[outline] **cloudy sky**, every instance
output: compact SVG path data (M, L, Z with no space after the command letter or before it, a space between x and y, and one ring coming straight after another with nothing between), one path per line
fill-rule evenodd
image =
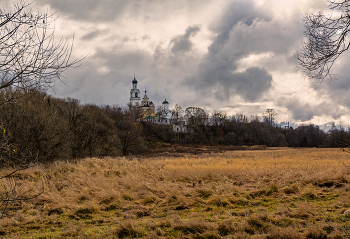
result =
M278 114L278 122L291 121L297 123L307 123L326 124L333 121L348 125L350 104L350 70L348 66L350 51L339 58L334 70L338 75L339 80L320 84L305 79L297 70L294 56L303 41L303 25L302 16L327 10L327 0L161 0L36 0L31 8L41 11L56 12L57 19L55 23L56 35L75 39L73 53L74 57L82 57L88 55L79 68L69 70L66 74L65 84L58 82L55 88L56 97L74 97L85 103L127 105L130 96L131 82L135 72L142 94L147 86L147 94L157 106L166 98L172 107L178 103L184 108L191 106L201 107L210 112L215 109L222 110L230 114L261 115L268 108L274 109Z

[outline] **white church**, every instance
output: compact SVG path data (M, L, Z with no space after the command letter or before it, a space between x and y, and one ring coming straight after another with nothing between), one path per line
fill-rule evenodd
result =
M141 115L140 120L156 123L165 124L172 124L174 132L179 132L186 133L187 131L186 122L180 122L172 116L171 112L169 109L169 102L165 99L162 103L162 108L161 112L156 112L155 106L153 102L149 100L149 98L147 95L147 91L145 88L145 93L143 98L141 101L141 96L140 91L137 86L138 82L136 79L134 72L134 78L132 82L132 88L130 91L130 107L141 107L143 110Z

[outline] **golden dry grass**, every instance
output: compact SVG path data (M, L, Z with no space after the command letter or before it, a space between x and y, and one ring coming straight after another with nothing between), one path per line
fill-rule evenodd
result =
M124 158L86 159L74 163L60 162L47 166L41 166L17 173L9 180L1 182L0 194L15 182L23 187L23 191L29 190L25 195L32 195L41 190L41 178L44 182L45 192L32 202L23 202L15 204L6 218L0 220L0 236L11 238L65 238L70 237L87 238L131 238L135 237L164 238L345 238L350 234L349 218L342 214L350 205L349 189L350 171L345 165L349 160L350 155L337 149L299 149L279 148L274 150L252 151L235 151L213 154L191 155L174 158L161 157L128 159Z

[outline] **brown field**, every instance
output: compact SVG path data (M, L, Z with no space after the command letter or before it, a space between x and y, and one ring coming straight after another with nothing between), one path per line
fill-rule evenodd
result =
M58 162L49 166L38 166L16 173L8 180L0 182L0 195L16 183L16 188L28 196L40 191L43 182L45 192L31 202L22 202L13 204L7 216L0 220L0 237L11 238L131 238L139 237L152 238L267 238L271 239L286 238L350 238L350 218L342 214L350 207L350 169L345 165L350 164L350 155L338 149L296 149L281 148L269 150L235 151L170 157L166 156L128 159L124 158L87 159L76 162Z

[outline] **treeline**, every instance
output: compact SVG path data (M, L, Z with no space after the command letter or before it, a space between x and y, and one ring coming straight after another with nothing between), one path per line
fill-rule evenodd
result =
M0 102L8 102L0 105L0 124L1 128L0 151L0 164L17 164L32 162L50 162L57 159L72 159L90 157L116 156L142 153L146 151L145 141L153 141L173 143L213 145L223 144L230 145L263 145L277 147L283 146L294 147L344 147L350 138L350 131L343 128L333 127L328 133L324 132L317 126L313 125L301 126L295 129L286 129L276 126L266 119L255 116L249 118L243 115L228 116L223 113L215 112L209 117L202 109L200 114L194 114L193 110L187 114L187 133L174 132L172 125L139 121L140 109L136 108L125 108L114 106L99 106L92 104L82 104L77 100L68 98L64 99L55 98L43 92L35 90L20 91L2 90L0 94ZM181 116L181 110L177 105L176 116Z
M15 92L9 90L0 92L0 102L8 102L0 105L0 125L2 131L0 145L1 163L12 164L16 165L35 161L40 162L49 162L56 159L64 159L92 157L117 156L130 153L140 153L143 149L142 145L143 139L142 125L137 120L139 114L138 109L130 109L113 106L98 106L91 104L80 104L78 100L72 99L60 99L52 97L46 93L35 90L29 91L19 91Z
M169 141L169 133L167 128L162 126L154 125L153 135L160 136L159 139L170 142L177 142L187 144L197 144L214 145L218 144L235 145L265 145L271 147L326 147L330 148L337 147L349 147L350 135L349 129L334 126L326 133L317 126L312 124L300 126L296 128L282 128L278 125L274 124L268 116L264 117L254 116L248 117L244 115L240 114L233 116L229 116L225 113L216 111L210 115L203 110L198 108L195 110L191 107L180 113L180 119L187 123L186 127L188 133L184 133L178 132L174 134L172 139ZM176 106L178 109L182 107Z

